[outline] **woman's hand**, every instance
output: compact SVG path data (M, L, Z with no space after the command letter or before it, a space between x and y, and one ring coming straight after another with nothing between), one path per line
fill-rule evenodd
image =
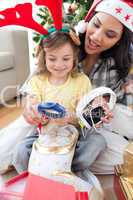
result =
M92 105L93 108L95 108L99 106L101 106L104 110L105 116L101 117L100 120L95 126L97 128L101 127L101 124L104 123L109 123L113 117L113 113L109 110L109 107L107 103L108 103L108 99L107 97L99 96L97 97L93 100L91 105Z
M128 82L124 84L123 88L124 88L125 93L128 93L133 94L133 80L129 80Z

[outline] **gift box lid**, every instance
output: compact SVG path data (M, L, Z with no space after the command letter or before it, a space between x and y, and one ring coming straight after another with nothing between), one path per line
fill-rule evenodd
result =
M29 175L27 181L27 182L24 194L24 200L40 200L44 199L49 200L69 200L76 200L76 195L75 190L73 186L68 185L55 181L42 177L36 175L30 174Z

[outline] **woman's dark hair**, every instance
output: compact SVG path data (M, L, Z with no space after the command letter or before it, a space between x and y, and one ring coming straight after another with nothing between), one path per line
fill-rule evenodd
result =
M113 57L115 61L116 67L117 72L118 70L118 74L120 79L124 79L128 74L131 68L132 59L131 56L133 50L131 50L132 36L132 32L125 27L124 28L123 33L121 38L116 45L115 45L111 48L101 53L101 58L106 58ZM86 56L85 50L84 49L85 37L85 33L80 35L81 43L81 47L82 51L81 55L81 59Z

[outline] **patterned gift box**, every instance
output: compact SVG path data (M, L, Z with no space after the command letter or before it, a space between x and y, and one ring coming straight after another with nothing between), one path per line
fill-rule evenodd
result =
M133 186L132 181L133 183L133 179L132 177L128 177L128 178L124 176L124 166L122 165L117 165L115 168L114 184L114 188L117 196L119 200L133 200Z

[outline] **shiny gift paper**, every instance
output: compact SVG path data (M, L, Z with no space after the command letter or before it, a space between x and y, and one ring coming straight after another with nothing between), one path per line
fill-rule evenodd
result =
M131 142L126 148L124 152L124 156L123 154L124 158L123 171L123 177L132 184L133 184L133 143Z
M127 177L129 178L125 177L124 172L124 167L126 166L122 165L118 165L115 167L115 171L116 175L114 177L114 188L118 197L118 200L133 200L133 184L131 183L131 179L133 178Z

